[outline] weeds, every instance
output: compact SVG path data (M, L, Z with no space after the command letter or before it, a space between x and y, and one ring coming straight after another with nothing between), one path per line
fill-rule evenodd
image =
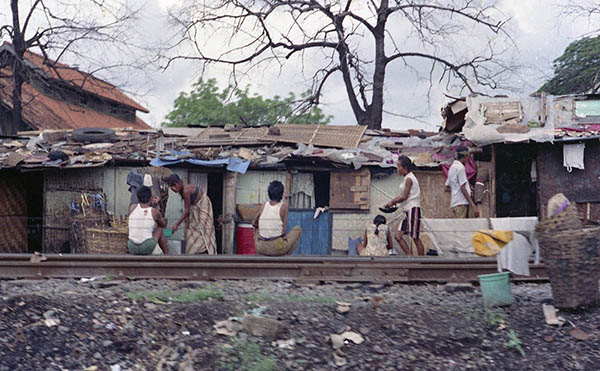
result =
M270 294L266 292L259 292L251 294L247 295L247 300L251 302L259 303L272 302L274 298L273 298L272 294Z
M282 297L277 300L272 294L265 292L260 292L256 293L250 294L246 297L248 301L256 303L268 303L276 301L279 301L291 303L303 303L301 302L315 303L330 304L335 303L336 299L334 297L326 296L311 296L293 295L289 295Z
M484 314L486 321L490 326L495 327L500 330L505 328L506 327L505 323L506 317L504 313L499 311L485 310Z
M217 289L211 288L204 288L195 290L179 292L165 291L148 291L130 292L125 295L132 300L148 300L156 303L173 302L182 303L204 301L211 299L219 299L223 297L223 293Z
M228 356L227 360L220 364L220 368L230 371L271 371L276 370L276 359L272 356L266 356L261 353L261 346L255 342L235 339L228 348L224 348Z
M523 349L522 348L522 342L514 330L510 329L508 332L509 341L504 344L507 347L516 349L521 355L521 356L525 357L525 353Z

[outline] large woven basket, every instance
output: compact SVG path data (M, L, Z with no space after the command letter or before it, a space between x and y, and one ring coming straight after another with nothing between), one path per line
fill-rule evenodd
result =
M87 253L87 247L85 229L92 228L102 229L107 227L108 223L108 215L101 213L103 214L89 214L85 216L81 214L72 215L71 232L71 243L72 251L76 253Z
M243 222L250 223L254 220L255 216L259 213L262 207L262 203L256 203L254 204L236 204L236 210L238 215Z
M600 242L600 227L589 227L576 229L556 230L547 229L548 224L541 224L541 228L536 228L536 235L539 241L546 272L550 280L554 304L556 307L572 309L582 306L594 305L599 302L600 254L599 248Z
M123 254L127 253L128 230L123 228L115 229L109 229L87 228L85 231L85 235L87 246L87 252L91 254Z
M561 231L568 230L573 230L582 228L583 224L580 217L575 204L570 204L563 211L556 215L545 219L539 222L536 226L536 232L541 233Z

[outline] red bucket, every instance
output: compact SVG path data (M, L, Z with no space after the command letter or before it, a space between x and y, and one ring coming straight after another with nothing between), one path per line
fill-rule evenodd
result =
M254 227L250 224L245 224L241 223L236 226L237 250L237 254L254 255L256 254L256 250L254 240Z

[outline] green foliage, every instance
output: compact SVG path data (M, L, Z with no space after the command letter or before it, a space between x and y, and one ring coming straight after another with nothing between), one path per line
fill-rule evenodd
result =
M177 302L181 303L190 302L205 301L211 299L219 299L223 297L223 293L220 291L213 288L204 288L195 290L178 292L166 291L146 291L130 292L125 295L132 300L148 300L156 303L173 302Z
M522 342L514 330L510 329L508 333L509 341L505 343L505 346L509 348L513 348L519 352L523 357L525 357L525 353L523 349L522 348Z
M261 291L247 295L247 300L251 302L257 303L261 303L270 302L274 301L274 298L272 294L267 292Z
M220 369L242 371L272 371L277 369L276 361L273 356L266 356L261 353L261 346L254 342L235 339L231 344L224 348L228 356L226 361L220 364Z
M278 123L316 124L327 124L333 117L324 115L320 108L314 106L303 112L296 112L299 108L295 94L290 92L286 98L276 96L272 98L264 98L259 95L249 95L248 87L241 89L229 86L222 91L218 89L216 79L211 79L204 81L202 79L193 85L193 90L189 93L183 92L176 98L173 109L167 116L167 121L163 122L163 126L174 127L186 127L191 124L195 125L210 126L229 124L237 125L241 124L240 115L250 126L271 125ZM309 95L307 91L300 96L304 99Z
M585 37L579 40L572 42L566 49L562 56L553 61L554 73L554 77L545 83L539 90L553 95L574 94L590 92L595 92L600 86L600 36L594 37Z
M297 303L313 303L330 304L335 303L336 299L330 296L315 296L293 295L288 295L281 297L277 298L270 293L263 291L258 292L247 295L246 299L251 302L256 303L266 303L280 301L278 302Z
M499 311L495 311L490 309L484 312L484 316L486 321L491 327L495 327L501 329L505 327L505 325L506 317L504 313Z

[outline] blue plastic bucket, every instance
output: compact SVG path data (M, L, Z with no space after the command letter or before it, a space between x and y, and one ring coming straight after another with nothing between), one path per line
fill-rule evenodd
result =
M502 272L493 274L479 275L478 278L480 285L485 306L506 306L512 304L513 298L511 293L509 272Z

